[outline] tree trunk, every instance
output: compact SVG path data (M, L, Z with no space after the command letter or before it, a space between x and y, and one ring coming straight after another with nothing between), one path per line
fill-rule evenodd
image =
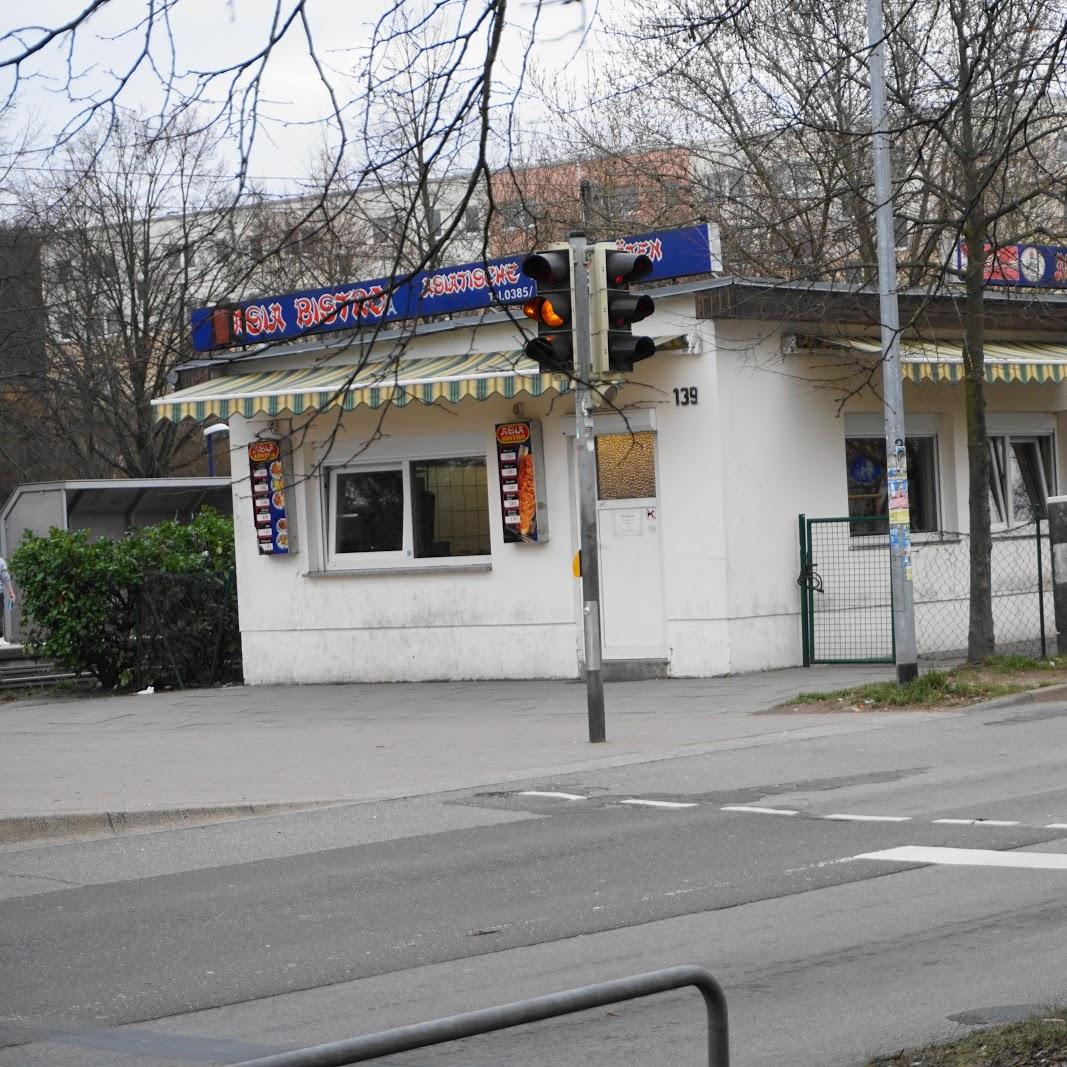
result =
M986 420L984 361L984 292L985 228L979 226L976 232L969 232L966 239L967 261L965 272L966 295L964 317L965 402L967 431L969 484L970 572L969 623L967 659L973 663L993 654L995 646L991 590L991 544L989 498L989 450Z

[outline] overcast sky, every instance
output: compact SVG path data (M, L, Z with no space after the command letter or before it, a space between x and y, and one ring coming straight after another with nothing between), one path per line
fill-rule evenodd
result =
M68 100L65 48L54 46L26 66L13 109L6 111L8 137L14 129L33 128L39 145L48 145L91 96L112 90L116 74L126 70L145 40L137 26L147 10L146 0L109 0L80 33L73 57L75 103ZM279 192L304 175L311 156L324 135L323 119L332 107L312 64L303 35L293 31L272 54L264 79L269 102L260 110L272 118L254 148L250 171ZM541 5L536 40L531 42L530 28L538 8L535 0L513 0L497 73L501 91L514 88L525 57L546 71L580 77L595 46L603 15L621 9L626 0L555 0ZM276 0L177 0L171 8L170 29L174 44L174 67L181 72L215 69L248 57L260 47L269 29ZM307 11L317 50L337 86L355 98L361 89L344 75L358 69L369 48L374 20L390 5L389 0L310 0ZM54 29L87 7L87 0L32 0L31 6L10 0L0 5L0 36L30 24ZM158 110L163 92L158 75L145 66L123 91L123 104ZM153 53L159 72L170 68L168 37L160 33ZM480 12L483 0L449 0L452 11ZM10 56L17 45L10 38L0 43L0 57ZM22 39L34 41L41 30L27 29ZM293 0L279 0L284 11L290 10ZM520 106L520 116L529 121L534 117ZM10 76L0 84L9 90Z

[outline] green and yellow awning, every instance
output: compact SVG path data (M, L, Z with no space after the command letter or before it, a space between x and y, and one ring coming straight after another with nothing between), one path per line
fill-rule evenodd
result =
M985 378L988 383L1004 382L1035 383L1060 382L1067 379L1067 345L1060 344L988 342L984 344ZM913 382L959 382L964 376L962 343L941 340L925 342L902 340L900 344L901 369L904 377ZM875 355L881 355L881 345L877 340L862 338L834 338L830 346Z
M225 420L234 413L245 416L289 414L296 415L337 405L348 411L364 405L375 410L387 404L400 407L416 402L427 404L444 403L453 404L470 397L480 401L496 396L508 399L522 395L537 397L551 391L567 393L572 383L566 376L543 373L538 365L516 350L428 359L409 359L362 367L336 366L273 370L230 375L198 384L152 401L159 417L178 421L190 417L200 420L211 418Z

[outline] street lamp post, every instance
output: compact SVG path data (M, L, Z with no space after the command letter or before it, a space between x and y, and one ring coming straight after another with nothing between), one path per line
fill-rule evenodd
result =
M215 464L214 441L216 435L220 433L228 433L228 424L219 422L207 427L203 430L207 457L207 472L209 477L215 477L216 473Z

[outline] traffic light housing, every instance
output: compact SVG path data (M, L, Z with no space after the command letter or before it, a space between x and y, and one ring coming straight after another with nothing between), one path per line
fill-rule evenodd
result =
M634 364L653 355L657 348L650 337L632 335L632 326L652 314L655 306L652 298L646 294L630 293L630 285L648 276L653 270L652 260L646 255L628 253L609 243L600 243L594 246L590 276L592 335L592 366L594 378L609 377L633 370Z
M569 245L561 245L527 256L523 262L522 271L537 283L537 293L522 305L524 315L537 323L538 335L528 340L524 346L524 354L537 363L546 372L574 375L573 310L574 306L572 252Z

